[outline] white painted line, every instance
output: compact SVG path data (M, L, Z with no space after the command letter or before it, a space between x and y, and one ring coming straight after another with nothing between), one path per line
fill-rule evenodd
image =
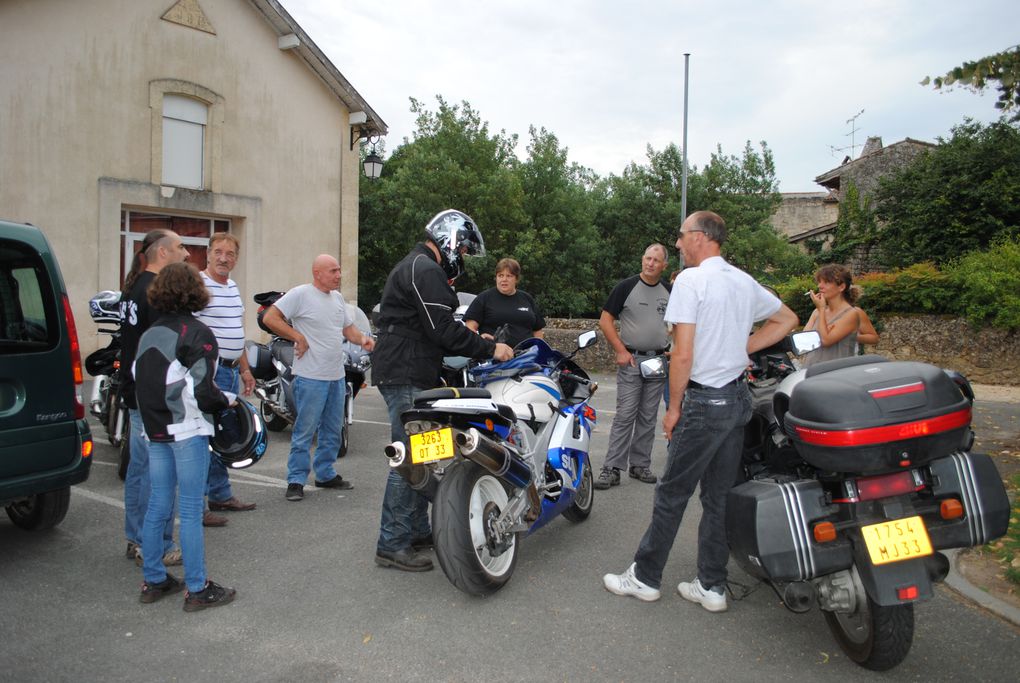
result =
M71 489L72 493L118 508L122 510L125 508L123 500L112 498L83 488L79 486L72 486Z
M369 424L385 426L387 427L391 426L389 422L382 422L378 421L364 420L357 419L353 422L358 423Z

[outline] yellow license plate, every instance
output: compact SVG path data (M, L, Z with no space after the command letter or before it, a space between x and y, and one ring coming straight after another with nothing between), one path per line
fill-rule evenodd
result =
M861 530L873 564L878 565L902 561L930 555L934 553L923 521L920 516L906 518L865 526Z
M410 435L411 457L413 464L421 464L455 457L451 427L442 429Z

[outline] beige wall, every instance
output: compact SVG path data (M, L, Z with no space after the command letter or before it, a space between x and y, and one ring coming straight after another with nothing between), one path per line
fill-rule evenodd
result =
M58 254L86 349L92 327L86 303L97 290L118 288L120 206L176 212L212 213L231 217L242 242L241 260L234 274L246 298L250 336L257 336L251 293L268 289L284 289L309 280L312 257L322 252L340 256L344 271L343 294L353 302L357 284L358 154L348 150L347 109L296 53L278 50L276 32L247 0L201 0L201 6L216 31L216 36L160 19L173 0L0 0L0 41L5 56L0 65L0 216L33 223L44 230ZM215 100L211 113L206 191L159 191L161 87L152 84L167 79L182 81Z
M779 232L788 238L833 222L838 218L838 205L836 201L829 199L827 191L819 193L783 193L782 202L771 219L773 227Z

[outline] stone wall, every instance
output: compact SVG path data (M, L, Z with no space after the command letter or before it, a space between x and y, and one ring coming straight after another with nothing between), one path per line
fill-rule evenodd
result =
M785 237L790 238L836 221L838 217L838 202L827 192L799 193L783 193L781 203L770 220L774 229Z
M1020 334L990 328L974 329L963 319L944 316L918 315L877 316L875 322L880 328L880 343L877 347L865 349L895 360L916 360L959 371L976 383L1002 385L1020 385ZM598 329L597 320L575 319L547 319L546 338L553 347L563 350L575 349L577 335L586 330ZM580 353L577 358L581 366L592 372L608 372L615 369L613 352L600 333L600 340L595 346Z

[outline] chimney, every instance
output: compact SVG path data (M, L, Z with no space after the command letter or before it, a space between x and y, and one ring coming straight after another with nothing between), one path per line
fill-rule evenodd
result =
M874 153L882 149L883 147L882 138L878 136L867 137L867 140L862 150L860 157L864 157Z

